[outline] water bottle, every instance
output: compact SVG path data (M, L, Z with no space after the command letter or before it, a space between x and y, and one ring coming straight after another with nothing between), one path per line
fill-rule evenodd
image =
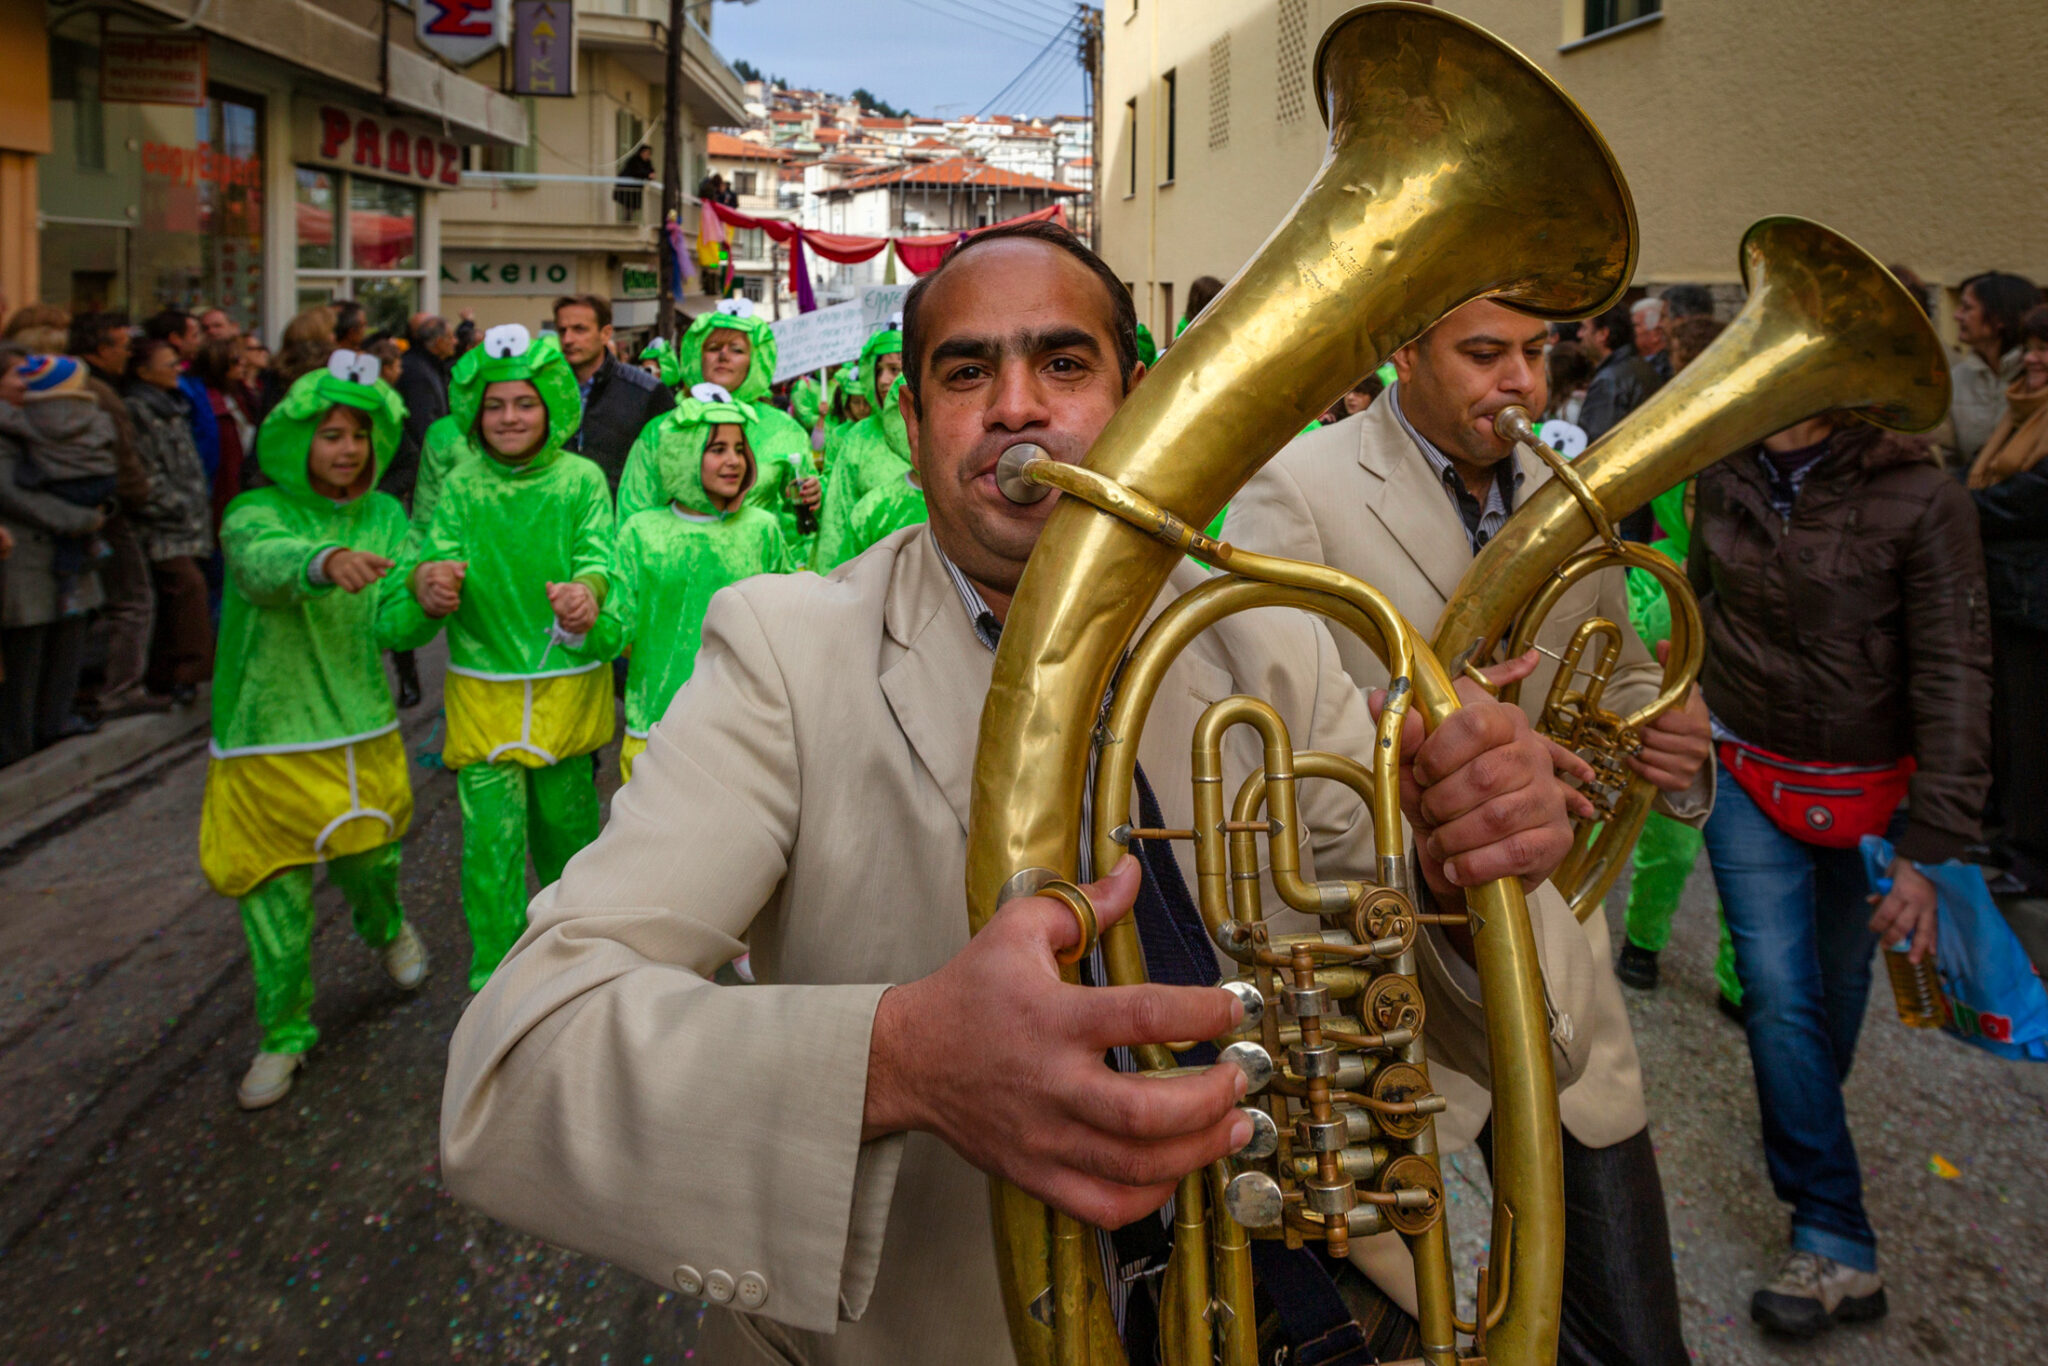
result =
M1898 1014L1903 1024L1916 1028L1940 1028L1945 1022L1945 1008L1933 954L1916 964L1909 960L1911 937L1893 946L1883 954L1885 960ZM1880 895L1889 894L1894 882L1889 877L1876 879L1876 889Z

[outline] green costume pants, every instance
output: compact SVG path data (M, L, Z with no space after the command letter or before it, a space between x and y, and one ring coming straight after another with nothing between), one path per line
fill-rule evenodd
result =
M304 865L275 874L238 901L251 956L263 1051L296 1054L308 1051L319 1037L309 1015L314 994L310 946L316 922L313 904L314 866ZM404 920L397 893L401 846L395 842L356 854L339 857L326 862L329 879L340 888L351 909L356 933L373 948L382 949L397 936Z
M1632 854L1633 867L1625 919L1627 941L1651 952L1661 952L1669 943L1672 923L1687 881L1703 847L1704 836L1690 826L1653 812L1648 818ZM1731 1003L1739 1005L1743 995L1735 974L1732 941L1724 916L1720 916L1720 946L1716 964L1716 977L1722 993Z
M602 823L591 758L587 753L534 769L512 763L473 764L459 771L458 791L463 820L462 899L473 945L469 989L479 990L528 925L526 868L529 848L542 886L557 881L570 858L597 837Z

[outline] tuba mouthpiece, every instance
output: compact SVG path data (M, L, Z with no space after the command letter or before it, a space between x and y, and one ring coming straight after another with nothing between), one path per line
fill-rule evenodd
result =
M1517 405L1510 405L1496 412L1493 424L1497 435L1506 441L1534 446L1538 444L1539 438L1526 410Z
M995 473L999 489L1009 501L1018 504L1031 504L1043 500L1052 490L1049 486L1033 480L1027 472L1031 461L1050 458L1042 447L1028 443L1020 443L1005 450L999 459Z

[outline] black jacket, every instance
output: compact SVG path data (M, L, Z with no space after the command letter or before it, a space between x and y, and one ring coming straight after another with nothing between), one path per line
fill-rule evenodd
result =
M418 346L404 352L396 388L407 407L407 415L399 448L380 483L381 490L398 497L409 498L415 483L425 433L429 425L450 413L447 374L440 360Z
M646 423L674 408L674 395L654 377L636 367L626 366L607 354L593 376L580 427L564 448L593 460L603 471L615 496L628 453Z
M1997 484L1970 492L1978 512L1989 586L1991 616L1997 621L2048 633L2048 461Z
M1607 355L1596 369L1587 389L1578 417L1578 425L1585 431L1589 441L1597 440L1659 388L1663 381L1632 344L1626 344Z

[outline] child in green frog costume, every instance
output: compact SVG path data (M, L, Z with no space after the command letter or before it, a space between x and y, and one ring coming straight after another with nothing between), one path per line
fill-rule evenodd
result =
M844 557L850 560L895 531L928 522L928 508L921 481L914 467L907 459L900 478L885 480L870 488L851 512ZM883 425L907 452L907 434L898 401L907 381L899 376L884 401Z
M271 484L237 496L226 510L220 533L226 570L213 699L211 753L199 835L201 866L215 891L238 899L254 975L261 1048L237 1092L244 1109L281 1101L318 1033L311 1021L314 869L322 863L351 906L355 928L402 987L416 987L427 971L425 950L403 916L398 894L399 846L413 811L404 744L380 654L389 641L393 603L408 599L403 576L392 572L408 534L400 502L374 489L402 435L404 407L370 355L338 350L325 369L301 376L260 428L255 456Z
M813 534L803 532L799 502L815 510L823 496L808 431L767 401L779 347L768 321L753 314L750 300L724 300L717 311L696 317L678 345L679 398L708 383L754 408L756 419L750 428L759 477L747 496L748 503L776 517L786 540L807 558ZM651 446L658 423L650 423L629 453L618 491L617 515L620 526L642 510L666 506L669 500Z
M659 469L671 499L666 504L633 514L620 528L613 588L600 623L606 646L630 653L625 699L627 737L622 746L622 774L630 782L634 760L647 748L650 728L661 719L674 695L691 677L711 596L725 586L756 574L789 572L792 557L774 516L744 500L758 475L749 441L760 411L706 385L660 419Z
M1655 957L1669 942L1672 922L1687 881L1704 845L1704 835L1690 826L1654 812L1649 815L1632 853L1632 872L1626 912L1623 969L1640 984L1655 984ZM1663 584L1646 570L1628 570L1629 613L1638 635L1651 648L1670 638L1672 622L1670 605ZM1690 482L1671 488L1651 501L1657 522L1667 535L1650 547L1683 567L1688 555L1691 531L1687 498ZM1734 970L1732 939L1723 917L1715 976L1725 1002L1739 1008L1743 994Z
M873 411L873 401L862 391L860 366L857 360L841 367L829 381L820 420L824 435L822 470L829 490L832 469L845 434Z
M542 884L557 880L570 857L596 837L601 822L590 754L611 740L614 724L609 656L591 635L612 579L613 519L607 483L598 465L561 449L582 420L576 379L552 334L533 339L522 326L495 327L457 364L451 383L451 409L476 415L464 442L471 448L446 477L427 528L406 566L411 590L399 632L409 648L423 645L446 623L451 654L444 687L447 733L442 762L456 772L463 819L462 890L472 940L471 989L480 988L526 926L526 865L529 847Z
M900 415L888 397L902 370L902 331L890 329L874 334L864 346L858 361L859 393L873 405L868 416L838 433L836 446L828 447L827 466L830 473L820 518L820 529L810 565L823 574L852 557L852 513L866 494L875 487L898 482L909 465L909 450ZM894 420L893 429L884 419Z

